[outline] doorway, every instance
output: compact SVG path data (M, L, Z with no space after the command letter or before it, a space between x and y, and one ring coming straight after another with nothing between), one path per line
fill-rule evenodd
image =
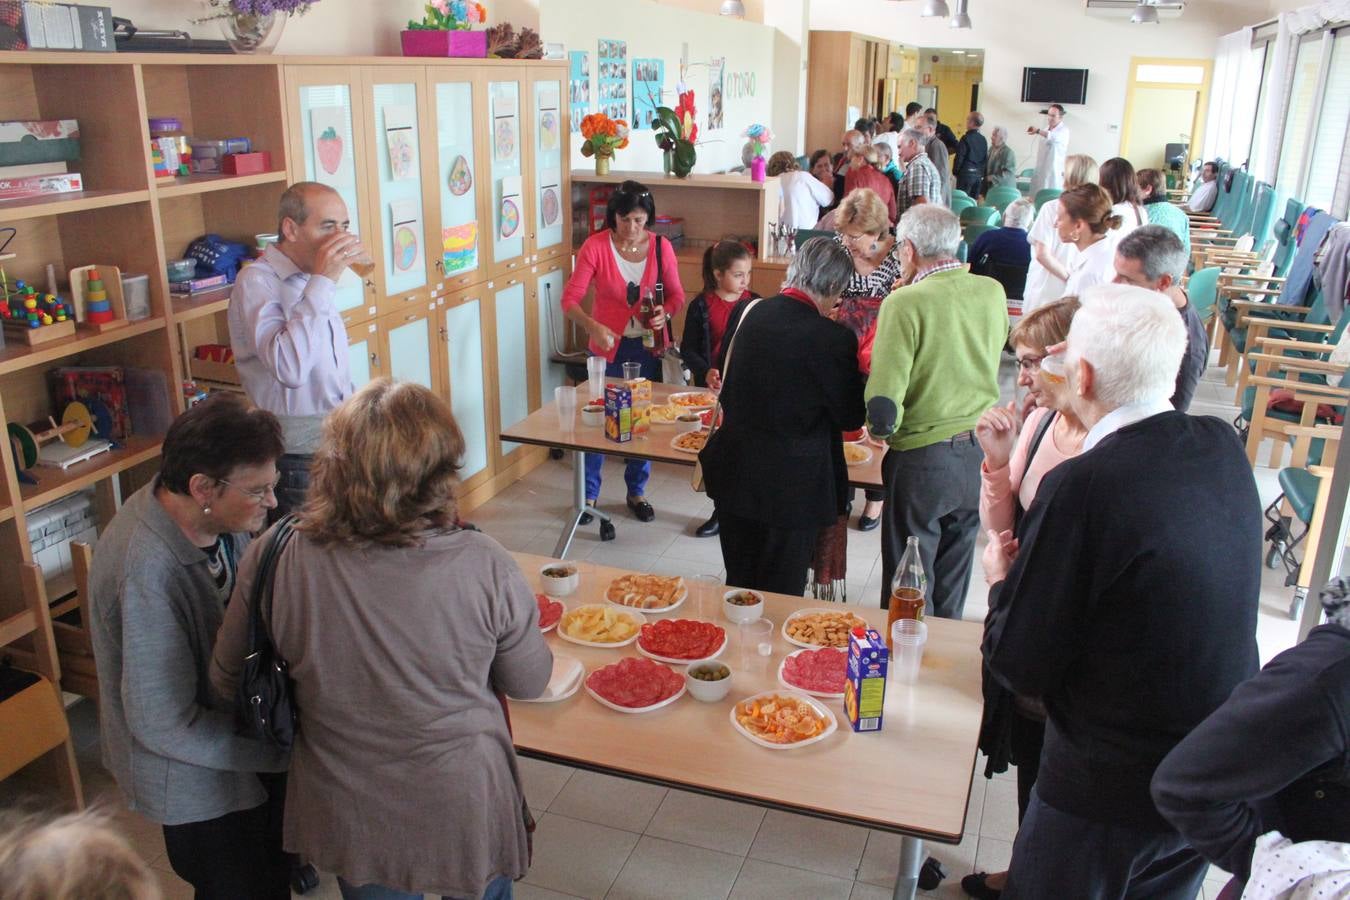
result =
M1178 167L1184 171L1201 146L1212 71L1212 61L1197 59L1162 59L1133 57L1131 61L1131 75L1128 87L1120 144L1120 154L1131 162L1135 169L1150 168L1165 170Z

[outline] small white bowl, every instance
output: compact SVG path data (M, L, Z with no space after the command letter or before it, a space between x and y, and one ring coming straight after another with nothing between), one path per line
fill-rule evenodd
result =
M598 427L604 425L605 413L605 409L604 405L589 404L582 407L580 414L583 425L591 427Z
M683 413L676 417L674 424L676 429L677 434L700 430L703 426L701 415L688 413Z
M559 598L568 596L575 592L579 585L579 569L575 564L564 562L552 562L540 568L540 577L544 593L552 597ZM570 574L560 577L547 573L558 570L565 570Z
M706 702L716 702L721 700L728 694L733 676L731 667L724 662L716 659L710 659L691 662L686 670L685 676L688 692L698 700ZM727 671L727 676L716 681L705 681L695 678L692 674L696 669L700 670L706 668L721 668Z
M737 589L728 591L724 595L724 614L728 621L738 624L752 622L762 618L764 609L764 597L758 591ZM757 598L757 602L749 605L742 605L732 602L732 598L739 595L751 595Z

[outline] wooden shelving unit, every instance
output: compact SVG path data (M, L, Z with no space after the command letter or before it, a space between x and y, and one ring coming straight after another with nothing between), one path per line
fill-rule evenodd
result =
M0 376L53 362L146 333L164 329L166 319L161 316L129 323L124 327L99 334L81 331L69 338L57 340L31 347L14 342L10 342L0 349Z
M233 286L229 286L199 293L193 297L183 296L174 297L172 304L174 321L179 324L226 311Z
M289 175L284 171L272 171L250 175L202 174L162 180L156 183L155 190L157 196L163 198L186 196L264 184L286 183Z
M24 221L40 217L55 216L144 202L149 199L149 192L144 190L129 191L109 190L87 190L76 193L0 201L0 218L7 222Z
M163 436L141 436L133 435L125 440L122 447L114 449L66 469L34 468L28 473L37 477L38 485L20 484L23 508L26 512L63 498L158 456Z

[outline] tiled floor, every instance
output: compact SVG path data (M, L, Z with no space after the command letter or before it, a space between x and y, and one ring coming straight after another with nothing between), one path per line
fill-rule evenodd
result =
M528 799L539 820L533 867L515 895L526 900L573 897L636 900L727 898L881 900L890 896L900 849L897 836L522 759ZM622 467L612 462L606 466L602 505L616 514L618 538L610 543L599 542L595 525L578 535L570 557L638 570L687 575L722 572L718 541L692 537L693 528L712 510L708 500L688 488L688 468L657 466L647 493L657 510L656 522L640 525L622 507ZM511 549L551 555L570 496L570 469L565 461L548 463L472 514L472 521ZM1016 792L1013 772L988 781L979 774L973 779L965 839L957 846L929 845L951 874L934 896L960 897L959 877L973 870L995 871L1006 867L1016 830ZM167 898L189 897L191 892L169 870L159 829L122 807L118 789L98 763L97 730L92 704L83 700L70 709L88 796L113 811L117 822L161 878ZM879 533L849 532L847 583L850 601L876 606L880 600ZM1290 597L1279 573L1266 571L1258 635L1264 660L1294 643L1297 628L1285 615ZM1218 379L1201 384L1194 411L1232 419L1231 393ZM977 621L985 617L987 599L978 558L964 618ZM1271 470L1257 469L1263 503L1278 492ZM0 783L0 806L33 784L29 781ZM309 896L337 898L335 879L325 874L320 889ZM1204 894L1211 900L1225 881L1221 871L1213 869Z

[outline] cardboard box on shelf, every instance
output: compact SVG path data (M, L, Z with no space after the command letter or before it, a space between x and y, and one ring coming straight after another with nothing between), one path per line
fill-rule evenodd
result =
M111 8L107 7L50 2L46 0L0 0L0 50L63 50L112 52L116 50Z

